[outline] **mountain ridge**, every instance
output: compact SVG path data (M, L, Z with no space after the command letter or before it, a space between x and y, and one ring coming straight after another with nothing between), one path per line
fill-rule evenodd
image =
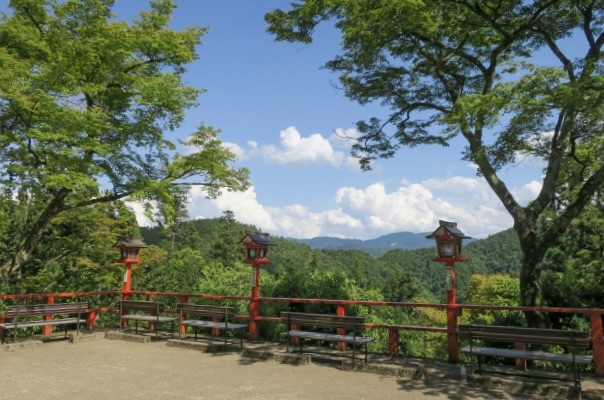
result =
M363 250L378 256L392 249L399 249L412 250L433 247L435 241L425 238L433 232L416 233L405 231L407 232L400 232L383 235L373 239L364 240L360 239L345 239L326 236L322 236L309 239L299 239L288 237L283 239L307 245L314 249L353 250Z

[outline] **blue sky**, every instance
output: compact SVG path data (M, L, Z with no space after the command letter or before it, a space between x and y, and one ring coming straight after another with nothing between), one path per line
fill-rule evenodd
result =
M360 105L348 99L336 88L338 76L320 67L339 52L339 34L327 24L318 29L314 43L307 45L276 42L267 32L263 14L276 8L289 8L289 1L199 0L180 0L171 25L176 28L194 25L209 26L209 31L199 49L199 59L189 67L186 77L188 83L208 90L199 97L199 107L189 110L185 124L169 137L183 139L201 123L220 129L222 141L233 149L239 160L236 165L250 168L253 186L245 193L226 193L217 200L206 200L198 188L192 188L188 212L192 219L218 217L226 210L233 211L238 221L252 224L273 235L301 238L321 236L367 239L390 233L404 231L419 232L434 231L440 219L458 222L458 226L469 236L480 238L511 227L512 220L483 180L476 176L474 167L460 157L465 143L459 138L448 149L431 146L400 150L394 159L376 161L371 172L361 172L357 162L349 157L349 143L338 138L334 133L343 130L353 135L356 121L374 116L384 118L389 112L378 104ZM530 160L523 160L503 171L502 177L522 203L533 199L540 187L541 165ZM129 19L147 3L140 1L117 0L114 10L119 19Z

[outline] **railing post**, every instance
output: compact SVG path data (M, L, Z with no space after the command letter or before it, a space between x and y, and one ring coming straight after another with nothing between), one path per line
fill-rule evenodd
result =
M96 320L97 314L95 309L91 309L87 314L87 328L90 332L91 331L96 327Z
M527 369L527 360L525 359L517 358L515 362L516 368L520 370L526 371ZM515 344L514 342L514 349L516 350L520 350L525 351L526 349L526 344L524 343L520 343L516 342Z
M396 328L390 328L388 329L389 345L388 343L389 350L389 354L392 358L393 357L399 356L399 330Z
M189 301L189 296L185 295L181 295L179 299L180 303L183 304L187 304ZM185 334L186 332L186 326L179 324L180 328L179 329L179 333L181 334ZM180 322L184 321L187 317L184 313L183 315L179 316L180 320Z
M602 314L596 313L590 313L591 330L591 334L593 354L593 359L595 370L596 376L600 377L604 377L604 340L603 331Z
M45 335L50 335L52 332L52 325L46 325L42 327L42 334ZM55 297L53 296L47 296L46 299L46 304L54 304L55 302ZM47 321L52 320L53 316L51 315L45 315L43 319Z
M260 303L259 299L260 273L260 264L254 263L252 266L252 284L251 297L249 307L249 336L250 340L258 340L258 322Z
M346 310L345 305L339 304L336 307L336 314L339 316L346 316ZM340 350L345 350L346 348L346 343L344 342L338 342L336 347ZM339 335L346 335L346 331L342 328L338 328L335 332Z
M456 306L456 276L454 268L454 260L447 260L446 264L448 277L447 278L449 287L447 291L447 325L448 347L448 362L454 364L458 363L458 345L457 322L458 310Z

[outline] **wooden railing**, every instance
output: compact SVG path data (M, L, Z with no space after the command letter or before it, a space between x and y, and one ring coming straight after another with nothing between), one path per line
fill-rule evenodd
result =
M346 315L346 306L412 308L426 308L447 311L448 314L461 315L464 310L476 310L484 312L502 310L508 311L574 314L587 316L590 322L592 347L594 358L595 375L604 378L604 346L603 323L604 309L537 307L470 305L459 304L453 305L439 304L370 301L288 298L261 297L255 300L261 304L281 303L294 304L316 304L335 305L337 315ZM32 300L37 300L50 304L61 298L74 298L87 297L89 303L94 304L90 299L112 296L119 298L137 296L160 297L172 298L181 303L187 303L192 299L199 299L212 300L217 302L226 301L241 301L251 303L253 298L245 296L229 296L164 292L138 291L96 291L94 292L76 292L41 294L10 294L0 295L0 301L26 302ZM397 356L399 352L399 335L401 331L413 331L441 333L446 336L450 355L457 352L457 346L451 350L450 342L457 342L457 331L446 327L366 323L366 329L380 329L388 332L388 351L391 356ZM88 329L94 329L99 314L113 312L117 312L117 298L113 305L99 306L91 306L88 315ZM236 317L259 323L279 323L281 319L277 316L268 316L244 314ZM52 327L48 326L42 330L42 334L50 334ZM0 307L0 323L4 320Z

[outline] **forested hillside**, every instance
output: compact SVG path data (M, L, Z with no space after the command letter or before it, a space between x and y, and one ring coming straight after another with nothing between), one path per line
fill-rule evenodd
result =
M263 267L263 271L275 276L302 270L313 270L341 272L362 290L378 289L388 301L406 301L418 296L433 301L443 301L445 294L445 270L442 265L431 261L435 256L435 249L431 241L426 240L424 235L425 248L412 250L394 249L375 259L369 252L357 250L312 249L309 245L281 237L272 237L272 241L277 245L270 249L270 264ZM168 252L188 247L207 255L207 259L219 262L231 260L227 263L243 260L243 248L238 240L255 227L243 225L234 220L233 215L227 213L222 218L191 221L180 225L176 229L168 230L157 228L142 228L142 233L147 244L158 246ZM511 229L482 240L476 240L464 246L464 252L469 262L457 264L458 284L460 301L465 297L464 288L472 275L504 273L517 278L521 256L516 236Z

